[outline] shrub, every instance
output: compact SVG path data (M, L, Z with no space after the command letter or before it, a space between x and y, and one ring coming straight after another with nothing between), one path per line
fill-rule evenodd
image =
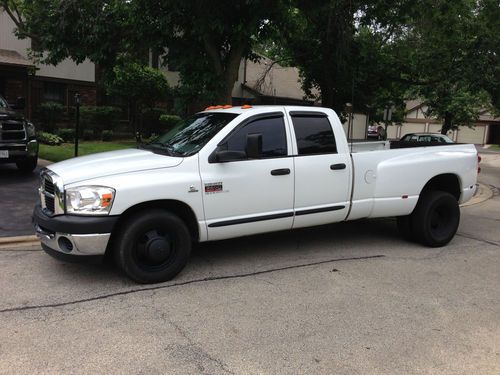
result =
M113 136L113 131L111 130L103 130L101 137L102 137L102 141L107 142L113 141L112 140Z
M82 137L84 141L85 139L86 141L95 139L93 130L89 129L84 129Z
M63 143L63 139L57 135L46 132L40 132L37 134L37 138L40 143L50 145L59 145Z
M52 132L55 130L57 123L61 120L64 110L64 106L57 102L48 101L40 104L38 111L43 130L47 132Z
M145 137L149 137L153 133L158 134L161 130L162 126L160 121L160 117L164 115L168 114L167 110L163 108L148 108L143 110L141 114L142 116L141 121L142 127L141 132Z
M182 119L178 116L174 115L169 115L163 114L165 115L161 115L159 120L161 125L161 132L158 133L163 133L170 130L176 126L181 120Z
M83 129L92 131L96 138L100 133L106 129L111 131L118 123L121 112L121 109L117 107L105 106L84 106L80 108L80 115L82 127Z
M67 128L62 128L64 129L59 129L57 133L59 137L63 139L64 142L73 142L75 138L75 129Z

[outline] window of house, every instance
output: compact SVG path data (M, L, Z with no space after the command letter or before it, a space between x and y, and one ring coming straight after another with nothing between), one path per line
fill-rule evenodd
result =
M44 101L51 101L58 102L64 105L65 103L66 85L61 83L55 82L44 82L44 88L43 97Z
M337 153L337 149L334 134L330 122L326 116L310 115L292 115L292 120L297 142L298 152L299 155L309 155L322 154Z
M228 150L235 151L245 151L246 145L247 135L252 134L262 134L262 157L267 158L285 156L287 155L287 151L286 134L284 121L282 116L279 117L263 118L252 121L236 131L226 142Z

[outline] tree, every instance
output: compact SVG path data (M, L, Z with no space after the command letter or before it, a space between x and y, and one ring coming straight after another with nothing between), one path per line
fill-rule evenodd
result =
M147 49L147 45L139 43L137 35L134 31L133 16L136 10L135 1L111 0L1 0L1 5L11 17L16 25L16 32L19 39L30 37L36 41L37 47L31 51L32 57L44 63L56 65L66 58L70 58L79 64L87 58L105 68L112 68L115 64L118 57L125 52L134 57L143 57Z
M402 26L404 10L409 1L402 0L391 2L382 1L330 0L318 0L312 1L296 0L282 18L273 40L264 44L263 48L270 57L298 67L301 75L303 88L309 97L318 89L322 105L335 109L338 113L342 113L346 102L352 102L356 110L364 110L368 107L373 108L378 102L377 97L394 89L391 96L397 96L395 100L402 101L400 94L404 91L395 85L401 83L393 78L397 76L392 65L393 44L390 39Z
M122 98L127 102L129 109L129 116L134 133L138 133L138 116L144 106L152 107L154 103L166 99L170 91L168 83L165 77L160 71L137 63L123 62L122 64L115 66L105 79L105 86L108 94L112 94Z
M470 125L478 118L480 110L489 107L494 101L498 107L499 59L499 30L500 9L496 1L456 0L452 2L441 0L424 0L416 2L412 16L407 22L405 32L401 34L396 42L400 51L398 61L394 62L400 72L400 78L407 80L414 96L422 99L428 108L427 114L443 121L442 133L446 134L450 130L462 125Z
M281 10L281 2L274 0L225 0L219 1L143 0L0 0L15 21L19 37L32 37L37 39L44 53L33 51L34 55L44 62L55 64L68 57L79 63L86 58L108 69L112 68L123 54L144 61L151 49L156 54L164 54L168 49L167 62L175 65L180 72L182 84L195 96L205 96L209 100L227 103L231 101L231 93L238 74L240 62L243 57L253 58L252 45L270 28L274 15Z
M206 102L231 103L232 93L242 58L258 58L251 50L256 42L267 35L279 13L283 8L281 1L271 0L223 0L213 1L143 0L143 20L147 23L154 21L149 37L154 41L161 54L163 47L168 46L166 62L180 71L181 80L185 90L199 97L204 97Z

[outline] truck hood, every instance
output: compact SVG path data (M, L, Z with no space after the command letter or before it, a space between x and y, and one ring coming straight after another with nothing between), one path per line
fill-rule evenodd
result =
M7 108L0 108L0 120L4 119L15 120L23 120L23 116L21 114Z
M65 185L104 176L155 169L175 167L183 161L183 158L156 154L150 151L138 149L121 150L94 154L76 158L49 165L48 168L61 177Z

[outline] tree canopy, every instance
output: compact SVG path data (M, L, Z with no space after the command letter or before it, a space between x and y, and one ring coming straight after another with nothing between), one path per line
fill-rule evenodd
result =
M318 91L323 105L342 112L346 102L353 102L355 111L373 112L375 119L381 108L391 102L402 110L405 99L420 98L426 104L429 114L443 120L445 124L443 130L473 122L482 108L500 109L500 8L497 0L397 0L389 2L385 0L209 0L0 0L1 4L16 22L18 37L33 37L38 47L31 53L43 62L55 64L68 57L80 63L87 58L110 71L125 57L131 61L146 64L150 55L163 56L165 64L180 72L182 91L192 100L211 102L229 102L242 58L258 59L257 51L285 64L298 67L306 94L312 96Z

